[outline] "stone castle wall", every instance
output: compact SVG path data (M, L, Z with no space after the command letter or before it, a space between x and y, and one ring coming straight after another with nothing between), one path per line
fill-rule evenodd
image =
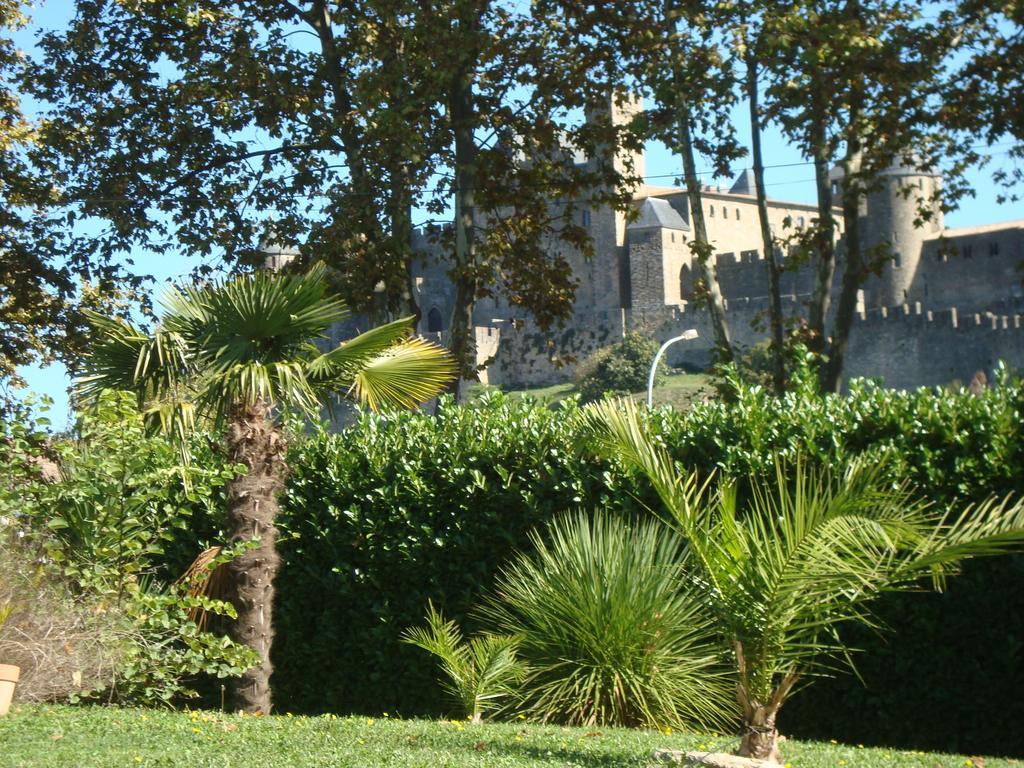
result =
M1024 261L1024 231L1015 227L1000 228L981 228L961 234L953 230L943 237L925 241L917 271L909 292L910 300L922 302L925 306L955 306L964 311L991 311L995 312L1018 311L1024 306L1024 272L1020 269Z
M891 387L944 384L956 379L968 381L977 370L990 370L998 359L1024 367L1024 338L1018 318L1024 311L1024 223L945 231L937 195L942 178L900 162L887 169L864 201L860 224L865 254L875 267L858 294L859 312L852 329L846 367L847 376L881 377ZM479 362L487 362L486 379L505 388L537 387L570 380L578 364L597 349L618 342L627 330L639 330L662 341L694 327L700 339L673 345L667 354L670 364L700 369L711 363L712 335L708 316L691 302L697 273L687 239L691 236L689 202L683 190L646 186L635 194L636 217L609 209L579 210L579 224L590 230L595 256L587 261L577 252L566 253L578 285L572 317L561 327L541 330L520 308L503 305L501 298L481 298L475 308ZM733 338L741 350L766 340L768 279L757 208L749 175L742 174L729 191L707 186L702 192L703 211ZM416 242L425 254L417 278L423 317L442 318L434 330L445 330L452 316L453 292L436 232ZM817 217L817 206L769 199L768 225L781 250L788 250ZM780 279L786 315L803 316L815 283L815 265L806 262L783 272ZM642 107L636 100L609 104L610 120L621 123ZM628 158L600 156L585 161L643 168L642 153ZM832 169L834 204L841 204L841 170ZM840 254L833 283L833 312L844 267ZM835 208L837 243L844 236L840 210ZM922 222L921 210L930 206L931 218Z
M959 313L955 310L926 311L918 304L860 312L851 330L845 378L873 378L890 388L905 389L921 386L944 386L954 381L969 382L977 371L984 370L991 377L999 360L1014 366L1024 366L1024 331L1021 314ZM541 387L571 379L578 364L592 352L617 340L624 329L641 330L662 342L691 328L698 330L698 339L675 344L665 353L668 364L693 370L705 369L711 362L712 332L708 314L683 305L654 310L625 310L593 313L573 323L573 327L548 334L526 322L519 328L493 329L492 348L497 350L490 381L509 389ZM732 301L728 308L729 326L739 347L750 347L763 340L767 300ZM807 297L791 295L783 297L784 312L792 317L801 314Z

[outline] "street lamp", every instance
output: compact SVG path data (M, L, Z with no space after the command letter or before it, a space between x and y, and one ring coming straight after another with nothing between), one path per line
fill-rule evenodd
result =
M685 331L679 336L671 338L662 344L658 352L655 357L649 373L648 383L647 404L648 408L653 407L653 389L656 370L661 358L668 347L674 343L685 340L692 340L698 338L698 332L694 329L690 329Z

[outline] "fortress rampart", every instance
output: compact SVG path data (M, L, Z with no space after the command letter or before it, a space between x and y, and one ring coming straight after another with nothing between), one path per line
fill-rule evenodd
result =
M991 373L999 360L1020 364L1024 359L1024 314L962 313L954 309L924 310L919 302L858 312L851 330L846 378L878 378L888 387L942 386L957 380L967 383L979 369ZM642 330L662 342L692 327L698 331L699 339L672 345L667 354L668 364L692 369L705 369L711 361L711 325L706 312L679 305L660 310L601 312L575 317L571 327L546 333L530 322L490 329L488 346L495 359L489 377L510 389L545 386L570 379L581 360L620 335L614 328ZM763 340L767 299L748 299L730 302L727 316L738 347L749 347ZM783 296L784 313L795 316L802 313L805 296Z
M860 225L866 258L873 268L862 285L846 358L846 377L873 377L900 388L970 380L977 370L990 370L999 359L1017 367L1024 367L1024 285L1024 221L963 229L945 230L938 195L942 178L905 158L885 171L862 203ZM711 363L711 328L707 315L692 303L698 272L690 245L692 213L687 195L677 188L644 187L636 191L633 216L608 209L581 210L578 223L589 230L595 254L588 262L579 253L566 253L578 284L573 314L563 327L541 330L523 310L498 298L481 298L475 308L479 364L486 364L486 379L507 388L546 385L570 379L579 363L599 348L615 343L629 330L638 330L662 340L694 327L700 339L673 345L667 354L670 364L700 369ZM701 204L733 339L739 348L748 348L767 339L768 276L751 173L743 172L728 191L705 188ZM454 298L446 259L434 233L422 232L415 244L424 256L416 281L424 320L421 331L443 335L452 315ZM818 208L802 203L768 200L768 223L780 252L815 223ZM781 284L784 312L791 317L804 316L816 279L813 258L795 264L785 255ZM833 312L844 269L841 210L834 208L838 256L833 284ZM609 107L612 121L626 119L641 106L634 101ZM838 168L831 173L836 205L841 205L842 173ZM582 161L622 163L622 158L598 158ZM551 243L552 253L563 253L564 243ZM635 168L642 164L642 155L630 159Z

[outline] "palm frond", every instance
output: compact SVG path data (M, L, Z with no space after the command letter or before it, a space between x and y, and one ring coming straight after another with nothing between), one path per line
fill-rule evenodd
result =
M441 667L444 688L460 705L465 714L477 723L484 713L497 707L499 701L515 693L515 684L523 677L523 668L516 656L517 641L513 636L485 635L473 638L467 643L454 621L446 621L432 603L428 603L427 626L410 628L403 633L403 641L426 650L437 658Z
M373 410L379 410L385 407L413 407L441 393L455 375L455 365L449 353L443 348L419 338L409 338L390 347L371 359L364 361L354 377L350 391L357 401Z
M315 358L309 364L309 375L312 381L346 382L348 387L362 366L378 357L395 345L409 338L413 327L413 318L403 318L371 329L351 339L342 342L338 347Z
M951 517L921 501L909 486L890 482L884 461L854 461L839 476L809 467L799 459L793 464L777 463L774 478L751 478L748 504L740 511L734 486L722 481L712 494L673 462L667 450L649 436L645 419L633 403L604 403L588 408L586 416L601 448L648 477L665 507L662 513L687 540L690 583L703 594L706 605L717 619L720 631L742 650L747 693L763 703L802 673L850 658L835 628L844 621L871 623L870 603L885 591L915 589L922 577L931 576L938 585L963 559L1019 550L1024 541L1024 503L992 499Z
M209 417L215 426L228 422L241 408L283 406L317 417L320 396L341 390L351 394L370 408L413 406L441 392L454 374L454 365L445 350L420 339L408 338L411 319L390 323L366 333L323 355L313 343L347 314L341 302L328 296L322 263L305 274L289 275L264 272L168 291L163 300L166 312L154 334L148 334L122 320L90 315L97 341L78 388L85 398L95 398L105 388L134 391L150 425L177 436L181 445L198 418Z

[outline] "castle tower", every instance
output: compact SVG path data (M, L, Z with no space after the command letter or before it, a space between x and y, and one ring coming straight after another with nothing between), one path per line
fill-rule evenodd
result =
M888 255L877 280L869 280L865 287L866 300L869 306L891 306L923 300L923 296L914 295L914 279L919 268L924 240L943 228L943 212L937 198L941 185L941 175L898 161L882 172L879 186L867 195L866 213L861 220L862 238L867 258ZM931 211L931 218L921 222L921 209Z
M604 207L583 211L582 222L589 230L594 242L594 257L581 273L584 277L578 294L580 303L589 303L592 308L617 308L628 306L628 263L626 259L626 216L624 212ZM609 96L604 104L587 112L587 123L614 126L627 126L643 109L642 98L631 94L617 93ZM587 165L596 170L609 164L618 172L628 176L643 177L645 170L644 153L642 147L633 149L598 148L594 156L586 160Z

